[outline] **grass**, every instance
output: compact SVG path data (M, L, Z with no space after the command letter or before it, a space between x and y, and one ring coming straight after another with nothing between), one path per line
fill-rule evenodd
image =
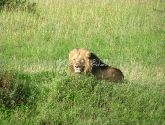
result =
M23 11L2 11L0 14L0 90L0 123L3 125L24 124L49 125L63 124L67 125L88 124L139 124L148 125L165 124L165 118L164 114L165 108L165 68L164 64L165 60L165 34L164 25L165 21L164 17L165 13L164 7L165 3L161 0L143 1L120 0L115 1L109 0L86 0L82 1L76 0L72 0L68 1L64 0L48 1L40 0L38 3L37 13L30 13ZM123 71L126 80L122 83L111 83L104 81L98 81L91 76L70 76L67 67L68 52L77 47L87 48L95 53L108 64L119 68Z

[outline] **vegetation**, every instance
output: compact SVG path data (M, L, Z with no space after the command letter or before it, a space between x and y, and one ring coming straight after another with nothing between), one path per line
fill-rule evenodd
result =
M16 10L17 9L22 10L26 10L30 12L35 12L36 10L36 3L34 2L32 3L27 0L0 0L0 10Z
M148 0L142 1L120 0L81 0L58 0L52 1L39 0L37 5L40 15L28 13L19 9L10 11L2 10L0 14L0 107L0 123L3 125L34 125L65 125L108 124L116 125L120 124L163 125L165 122L165 117L164 113L165 109L165 68L164 64L165 60L165 33L164 26L165 20L164 16L165 12L164 8L165 4L162 0ZM78 47L87 48L96 54L107 63L122 70L125 76L125 81L122 83L112 83L105 81L97 81L93 76L75 75L69 75L67 67L68 51Z

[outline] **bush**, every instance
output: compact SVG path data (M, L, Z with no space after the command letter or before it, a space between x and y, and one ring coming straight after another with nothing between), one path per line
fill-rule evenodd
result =
M30 76L24 73L12 72L13 73L5 72L0 72L0 107L10 108L14 108L23 104L26 105L26 104L30 105L34 104L35 101L39 91L38 90L37 86L33 84Z
M16 10L16 9L29 11L30 12L35 12L36 10L36 3L32 3L27 0L0 0L0 10Z

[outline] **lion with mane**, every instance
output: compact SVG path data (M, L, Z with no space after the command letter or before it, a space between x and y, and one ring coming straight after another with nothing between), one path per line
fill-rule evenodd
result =
M118 69L110 66L106 64L96 56L97 55L93 53L86 49L82 48L75 48L77 49L73 49L69 54L69 68L70 72L75 73L93 74L96 78L97 79L102 79L110 81L115 82L123 81L124 80L124 76L122 72Z

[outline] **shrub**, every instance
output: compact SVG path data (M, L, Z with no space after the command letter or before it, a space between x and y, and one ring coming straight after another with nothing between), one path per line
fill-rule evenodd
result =
M13 73L5 72L0 72L0 105L1 107L10 108L15 108L17 106L21 106L19 105L23 104L27 105L26 104L30 105L34 104L35 101L39 91L38 90L37 86L33 84L30 76L24 73L12 72Z
M16 9L29 11L30 12L36 12L36 3L32 3L27 0L0 0L0 10L16 10Z

